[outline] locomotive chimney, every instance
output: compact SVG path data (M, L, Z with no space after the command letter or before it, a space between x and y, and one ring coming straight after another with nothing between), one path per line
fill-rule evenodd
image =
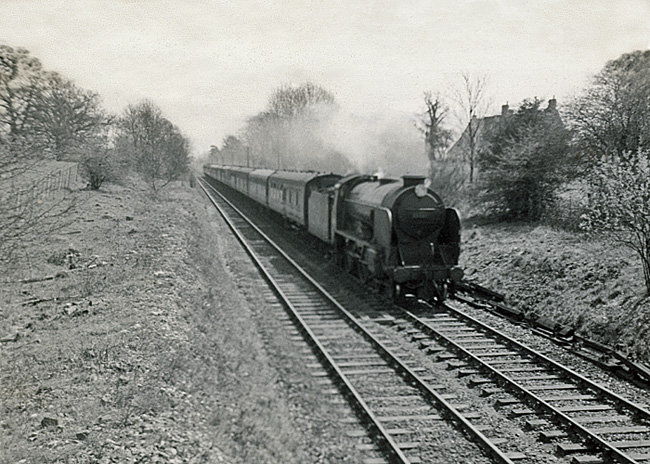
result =
M423 176L411 175L405 175L401 178L403 178L403 183L404 187L409 187L424 183L425 179L425 177Z

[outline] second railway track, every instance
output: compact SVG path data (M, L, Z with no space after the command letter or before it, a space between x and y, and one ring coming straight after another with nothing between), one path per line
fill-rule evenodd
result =
M496 396L495 405L509 408L511 415L526 418L526 428L540 431L540 439L557 442L557 453L563 455L575 453L574 463L638 462L650 461L650 411L609 390L539 352L526 346L449 305L441 305L422 316L407 310L399 312L393 323L417 338L422 343L426 343L429 352L448 362L449 368L457 370L459 376L466 377L469 385L481 388L484 397Z

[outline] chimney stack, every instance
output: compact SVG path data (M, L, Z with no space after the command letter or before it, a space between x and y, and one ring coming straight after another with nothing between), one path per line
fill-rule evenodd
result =
M506 104L502 105L501 114L503 116L509 115L508 114L509 110L509 106L507 102Z
M557 102L555 98L553 98L548 101L548 110L555 110L557 105Z

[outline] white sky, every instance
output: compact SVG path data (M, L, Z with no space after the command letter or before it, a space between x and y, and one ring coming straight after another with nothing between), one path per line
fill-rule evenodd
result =
M424 90L445 92L463 70L488 74L495 109L507 100L513 106L526 97L556 98L561 102L587 84L587 78L622 53L647 48L650 38L650 0L204 0L0 0L0 43L26 48L49 69L59 71L82 87L99 92L107 108L119 114L127 104L150 98L161 107L165 115L192 139L196 152L202 152L242 127L246 118L263 110L272 91L284 83L298 84L309 80L333 92L344 110L360 115L412 114L421 110Z

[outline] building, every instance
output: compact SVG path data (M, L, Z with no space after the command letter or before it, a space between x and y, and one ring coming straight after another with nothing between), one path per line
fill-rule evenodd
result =
M479 118L474 117L471 129L474 131L474 158L471 169L475 170L477 164L477 158L479 153L486 149L492 135L497 131L501 124L505 123L509 117L515 113L507 103L501 106L501 113L496 115ZM446 158L453 160L462 160L469 161L471 152L470 147L470 125L469 123L459 138L447 152ZM550 117L555 118L561 123L561 119L557 107L557 100L554 98L548 101L548 106L543 110Z
M475 148L477 153L486 147L489 137L504 120L506 118L514 114L514 111L510 109L507 103L502 106L500 114L481 118L473 118L474 123L473 128L477 127L475 137ZM447 152L447 157L457 159L465 159L469 150L469 124L459 138ZM561 120L557 107L557 100L554 98L548 101L548 106L544 111L551 117Z

